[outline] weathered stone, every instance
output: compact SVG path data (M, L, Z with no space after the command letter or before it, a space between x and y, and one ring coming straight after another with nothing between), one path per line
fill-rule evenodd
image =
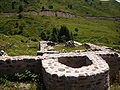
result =
M114 71L119 71L120 69L120 54L114 51L110 51L112 50L107 48L109 47L98 46L91 44L87 44L90 48L91 46L91 50L87 50L74 52L66 53L46 54L45 54L42 56L17 56L13 57L7 56L0 56L0 75L11 75L17 73L21 73L25 71L25 70L29 70L35 73L42 73L43 75L44 82L48 90L108 90L109 88L109 71L110 71L110 75L113 76L111 72ZM110 70L109 69L110 66Z

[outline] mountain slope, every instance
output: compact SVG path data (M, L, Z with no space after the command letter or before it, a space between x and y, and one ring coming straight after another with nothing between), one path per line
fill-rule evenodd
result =
M119 41L120 35L120 22L116 22L100 20L89 19L79 18L67 18L59 17L49 16L45 16L35 15L37 16L31 15L24 15L23 17L22 15L20 19L20 16L10 16L12 17L1 16L0 21L0 33L7 35L21 35L27 37L32 40L40 40L41 38L41 33L44 32L48 38L51 34L52 29L55 28L59 29L61 25L65 25L73 34L74 35L74 39L81 42L96 42L112 44L120 44L120 39ZM78 29L77 31L74 29Z
M15 12L32 11L38 11L38 12L42 10L45 10L60 11L72 13L77 15L86 16L109 16L113 17L120 16L120 3L116 2L118 1L112 0L108 1L92 0L0 0L0 12Z
M8 47L5 51L10 55L35 55L36 50L37 51L38 45L37 43L33 43L33 41L40 41L42 37L41 35L43 35L40 33L44 32L46 37L50 38L53 28L60 29L61 25L63 25L67 27L69 31L73 33L73 36L74 40L81 42L85 42L96 43L96 44L101 43L104 45L107 45L119 50L120 50L120 22L111 21L99 20L92 19L78 18L67 18L51 16L30 15L19 16L19 15L17 16L0 16L0 50L1 48L2 47ZM7 46L12 46L10 47ZM2 49L4 50L3 48Z

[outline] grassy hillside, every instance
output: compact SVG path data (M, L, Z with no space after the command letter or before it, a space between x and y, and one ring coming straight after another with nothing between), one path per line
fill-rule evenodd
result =
M74 40L81 42L85 42L98 43L103 43L103 45L106 45L111 46L119 50L120 50L120 22L109 21L101 20L90 19L78 18L68 18L49 16L43 16L37 15L39 16L29 15L20 15L16 16L9 16L11 17L4 16L0 16L0 32L2 35L0 38L0 43L1 45L5 45L9 43L11 43L16 44L6 50L10 55L25 55L23 54L30 55L35 55L36 52L38 48L37 43L34 42L41 40L41 33L44 32L45 34L45 38L46 36L48 41L50 38L51 32L53 28L59 29L61 26L62 25L66 26L69 30L69 31L73 33L73 36ZM34 43L31 43L32 40Z
M87 41L99 42L111 44L120 44L120 22L116 22L100 20L91 19L77 18L67 18L59 17L49 16L45 16L23 15L19 15L17 16L13 16L9 17L3 16L0 17L0 33L8 35L21 35L29 38L30 39L35 40L33 41L41 40L41 32L44 32L48 38L49 40L49 36L51 32L51 31L54 27L59 29L61 25L65 25L71 32L73 32L75 40L84 42ZM79 30L74 30L77 29Z
M12 54L12 56L27 55L36 55L36 53L38 49L38 43L34 42L33 42L27 38L19 35L14 35L10 36L12 35L7 36L2 34L0 34L0 50L3 50L7 52L9 56L10 55L11 56Z
M107 1L93 0L0 0L0 12L15 12L32 11L38 11L45 10L60 11L72 13L77 15L88 16L110 16L114 17L116 16L120 16L120 3L119 3L114 0Z

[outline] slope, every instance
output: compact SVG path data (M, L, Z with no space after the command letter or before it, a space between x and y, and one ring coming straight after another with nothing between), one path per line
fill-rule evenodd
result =
M105 16L116 17L120 16L120 3L116 2L118 1L112 0L108 1L92 0L0 0L0 12L16 12L21 13L19 12L33 11L37 11L37 12L45 10L58 11L73 13L74 14L84 16Z

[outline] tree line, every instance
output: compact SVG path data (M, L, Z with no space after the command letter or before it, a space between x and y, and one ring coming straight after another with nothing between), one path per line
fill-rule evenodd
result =
M71 33L67 27L63 25L63 26L60 27L60 29L54 28L51 30L51 32L49 36L47 36L45 32L41 32L41 35L40 36L42 40L49 40L55 42L65 42L71 40L73 40L73 36L72 31Z

